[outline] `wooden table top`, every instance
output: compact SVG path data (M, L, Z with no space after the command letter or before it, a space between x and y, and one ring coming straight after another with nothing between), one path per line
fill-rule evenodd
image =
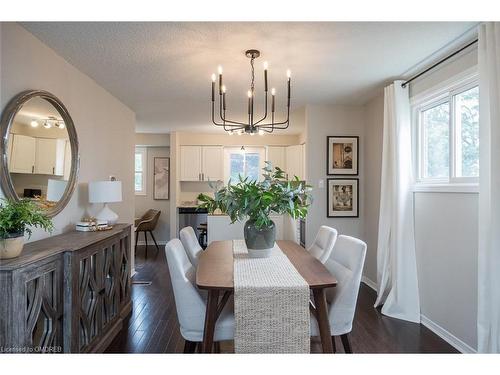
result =
M200 256L198 263L196 278L197 286L201 289L210 289L233 290L234 286L233 275L233 243L230 241L213 241ZM336 286L337 281L333 275L326 269L324 265L303 248L292 241L276 241L278 246L309 285L311 289L318 289Z

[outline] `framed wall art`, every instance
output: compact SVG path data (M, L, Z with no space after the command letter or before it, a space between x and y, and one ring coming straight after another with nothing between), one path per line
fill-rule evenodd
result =
M169 171L170 163L170 157L154 157L154 174L153 195L153 199L158 200L169 200L169 192L170 188L169 184L170 170Z
M359 136L327 136L327 175L358 175L359 159L359 150L358 146L359 140Z
M344 217L359 217L359 180L355 178L342 179L332 178L327 180L328 185L327 188L327 217L335 218L336 217L340 218Z

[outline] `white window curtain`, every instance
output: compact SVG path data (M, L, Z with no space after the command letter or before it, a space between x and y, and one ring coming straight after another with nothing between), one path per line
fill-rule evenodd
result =
M486 23L479 26L479 52L480 108L480 171L479 202L479 238L478 261L478 351L484 353L500 353L500 347L500 23Z
M383 305L382 313L389 316L414 322L420 322L420 309L415 249L414 226L412 155L410 108L408 88L401 88L402 81L396 81L384 90L384 121L382 167L379 223L377 257L377 278L378 294L375 306Z

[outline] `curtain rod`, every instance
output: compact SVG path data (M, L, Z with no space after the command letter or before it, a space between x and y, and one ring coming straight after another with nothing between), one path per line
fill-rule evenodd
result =
M405 87L411 82L426 73L433 69L444 62L461 52L479 41L476 38L475 40L469 43L458 50L447 56L423 71L412 77L400 85L404 88Z

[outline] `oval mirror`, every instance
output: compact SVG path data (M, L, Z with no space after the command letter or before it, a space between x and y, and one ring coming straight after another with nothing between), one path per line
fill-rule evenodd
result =
M21 93L11 100L2 114L1 121L2 143L1 141L2 155L1 186L6 198L17 200L24 198L33 200L45 210L48 216L53 217L64 208L70 199L75 188L79 166L78 141L75 127L70 115L61 101L49 92L37 90L29 90Z

